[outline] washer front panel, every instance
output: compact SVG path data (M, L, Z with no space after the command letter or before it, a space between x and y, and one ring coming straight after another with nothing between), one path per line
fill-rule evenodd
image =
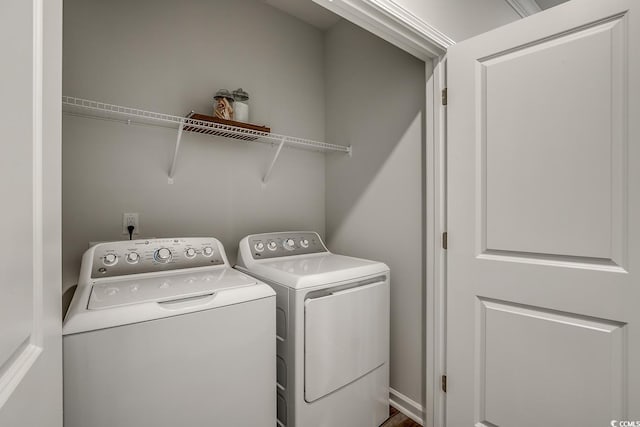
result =
M93 279L163 271L168 271L189 268L221 265L225 262L217 240L212 238L173 238L171 239L160 239L138 240L102 243L95 246L95 251L93 255L91 275Z

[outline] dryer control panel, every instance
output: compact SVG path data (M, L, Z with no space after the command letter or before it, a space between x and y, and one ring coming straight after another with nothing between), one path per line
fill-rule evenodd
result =
M165 239L151 239L101 243L93 247L87 254L93 258L91 262L91 279L182 269L188 268L224 265L226 260L222 246L218 240L213 238L169 238Z
M248 243L253 259L265 259L297 255L327 252L328 251L318 234L314 232L284 232L280 233L270 233L248 236Z

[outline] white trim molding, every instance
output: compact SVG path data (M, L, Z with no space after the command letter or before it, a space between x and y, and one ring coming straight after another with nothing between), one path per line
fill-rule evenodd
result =
M410 398L392 388L389 388L389 398L390 404L403 414L422 426L424 425L423 422L424 413L423 408L420 404L414 401Z
M32 188L33 194L33 258L32 262L33 274L33 327L31 339L31 344L42 348L44 339L44 308L43 304L44 288L44 218L43 205L44 201L43 142L43 121L44 99L43 95L44 73L44 19L43 15L44 7L44 0L33 0L33 104L32 154L33 180Z
M312 0L316 3L376 35L415 56L425 61L440 56L446 52L447 48L454 44L454 40L406 9L391 0Z
M43 351L42 347L28 343L32 340L31 336L23 345L19 347L0 369L0 409L5 405L25 377L29 373Z
M446 109L441 103L441 93L446 87L446 57L442 57L430 64L433 71L427 81L426 136L425 164L426 168L425 176L426 200L425 212L426 220L426 288L424 305L425 309L424 327L425 331L424 362L425 382L424 427L445 427L446 396L441 389L441 376L446 373L446 346L445 333L446 311L446 253L441 244L442 233L447 231L446 212Z
M379 10L395 20L399 22L407 24L413 28L426 39L431 43L436 45L440 48L444 50L453 45L455 41L439 30L392 0L368 0L368 2L374 5Z
M542 11L542 10L535 0L504 0L523 18L529 16Z

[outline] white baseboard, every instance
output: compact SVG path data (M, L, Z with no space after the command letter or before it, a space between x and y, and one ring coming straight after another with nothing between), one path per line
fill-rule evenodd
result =
M390 404L403 414L422 426L424 414L422 405L414 401L408 397L397 391L392 388L389 388L389 398Z

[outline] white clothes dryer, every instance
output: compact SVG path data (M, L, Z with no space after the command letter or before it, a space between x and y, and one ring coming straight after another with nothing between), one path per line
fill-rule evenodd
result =
M83 256L79 283L63 326L64 396L64 427L103 427L248 426L273 427L276 418L275 365L275 293L269 286L229 267L222 243L213 238L174 238L101 243L87 250Z
M372 427L381 425L388 417L389 339L389 268L383 263L333 254L329 252L316 232L283 232L249 235L240 241L237 268L272 286L276 290L277 372L278 405L277 410L278 425L282 427L330 427L341 426Z

